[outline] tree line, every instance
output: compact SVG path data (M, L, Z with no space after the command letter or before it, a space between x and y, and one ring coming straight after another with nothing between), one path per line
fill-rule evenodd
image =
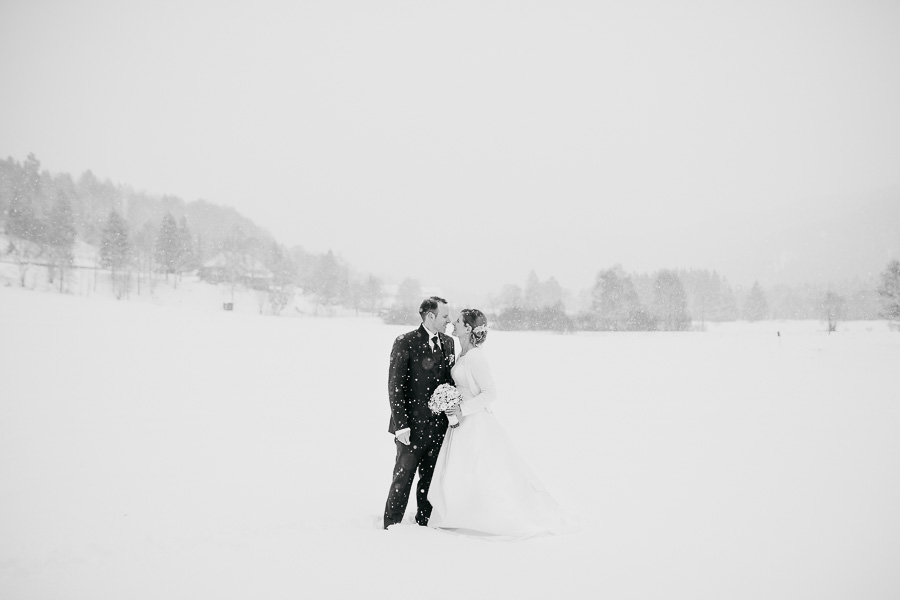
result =
M728 283L715 272L699 271L680 272L664 269L652 275L627 273L618 265L598 272L593 286L588 290L576 311L567 310L561 289L554 277L542 282L534 272L530 273L524 288L511 284L504 285L497 299L498 310L495 321L498 327L505 329L532 329L606 331L637 331L660 330L678 331L690 329L694 319L717 321L734 320L738 317L736 298Z
M619 265L599 271L592 287L584 292L582 297L573 301L552 277L542 282L533 271L523 287L507 283L493 300L495 307L494 322L498 328L515 330L598 331L683 331L709 322L814 319L826 321L829 331L834 331L841 320L862 320L884 318L900 321L900 262L891 260L880 277L880 282L850 282L839 286L809 285L794 287L779 285L766 290L757 281L748 289L735 288L715 271L664 269L652 274L626 273Z
M542 280L533 270L523 285L505 284L488 301L487 311L493 327L505 330L595 331L681 331L703 326L709 322L814 319L825 321L830 332L836 330L839 320L900 319L900 261L890 261L880 277L880 282L852 282L838 286L775 286L767 290L756 281L749 289L736 288L715 271L666 269L653 273L628 273L619 265L598 272L593 285L576 298L553 277ZM417 308L422 296L422 287L416 279L406 279L399 285L394 304L382 313L386 323L411 325L418 322Z
M374 275L357 273L333 252L309 253L300 246L286 247L235 210L203 201L186 202L173 195L154 196L98 178L89 170L76 179L67 174L53 174L41 169L39 160L32 153L21 163L9 158L0 162L0 217L8 242L0 251L0 260L17 264L22 287L31 268L45 267L48 281L63 292L72 269L90 268L107 270L116 298L151 289L161 281L177 287L184 273L195 273L208 282L228 285L233 295L238 286L259 291L271 313L279 314L299 292L314 299L316 310L338 307L381 316L386 323L415 324L423 287L412 277L400 282L389 306L384 282ZM835 286L775 286L765 291L758 282L746 290L734 287L716 271L664 269L652 274L625 272L620 265L598 271L594 284L575 298L553 276L543 281L532 271L523 285L507 284L491 297L487 311L496 327L509 330L606 331L684 330L708 322L774 319L823 319L833 331L839 320L884 318L900 320L900 261L889 262L878 282L858 281ZM78 243L88 247L87 253L77 251Z

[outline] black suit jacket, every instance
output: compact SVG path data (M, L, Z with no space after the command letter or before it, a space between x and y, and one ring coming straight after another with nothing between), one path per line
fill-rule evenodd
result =
M434 415L428 407L428 402L434 390L443 383L453 383L450 372L455 358L453 338L442 333L438 333L443 349L443 358L436 362L433 357L428 334L423 325L419 328L396 338L391 352L388 382L388 390L391 412L389 428L390 434L409 426L412 439L423 439L445 432L448 424L446 416L442 413Z

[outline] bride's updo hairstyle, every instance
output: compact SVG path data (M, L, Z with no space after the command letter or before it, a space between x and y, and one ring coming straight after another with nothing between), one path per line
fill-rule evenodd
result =
M480 310L476 309L467 308L460 311L464 323L472 327L472 331L470 335L471 343L476 347L480 346L485 340L487 336L488 330L486 317Z

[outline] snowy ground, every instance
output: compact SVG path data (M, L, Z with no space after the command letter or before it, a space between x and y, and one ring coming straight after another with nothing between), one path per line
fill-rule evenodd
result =
M393 459L385 386L390 343L405 328L385 326L372 319L287 319L0 288L0 599L441 598L876 599L900 598L900 335L881 323L851 323L829 337L818 323L731 324L693 333L557 334L493 332L486 345L503 397L496 414L559 502L583 519L578 534L512 543L485 542L406 525L385 533L379 527Z

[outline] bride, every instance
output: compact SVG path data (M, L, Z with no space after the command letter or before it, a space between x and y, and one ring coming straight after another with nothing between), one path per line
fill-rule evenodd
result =
M454 325L453 334L460 340L461 354L452 369L452 377L464 400L447 415L454 414L461 421L458 427L448 429L439 454L428 497L433 509L428 526L476 535L521 538L562 531L564 523L562 513L556 502L542 486L516 451L489 407L498 397L488 362L481 346L487 337L487 323L484 314L476 309L462 309Z

